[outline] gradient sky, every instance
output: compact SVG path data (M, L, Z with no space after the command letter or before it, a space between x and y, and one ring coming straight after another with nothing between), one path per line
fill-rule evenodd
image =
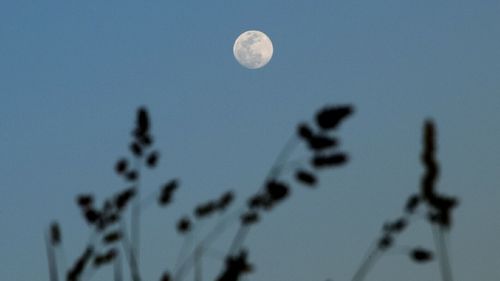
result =
M349 280L378 233L383 222L399 214L407 196L417 190L422 169L419 159L421 148L421 128L425 118L432 117L437 122L439 142L438 158L443 168L438 190L461 197L450 239L455 281L500 279L500 0L467 1L463 0L298 1L292 0L255 1L61 0L1 0L0 11L0 280L48 280L43 232L53 219L61 222L68 263L72 263L83 247L89 233L73 200L76 194L89 191L103 198L127 186L112 172L115 159L125 154L137 106L144 105L150 109L158 148L163 152L160 167L147 175L144 190L153 190L169 178L180 177L182 184L173 206L166 210L153 207L144 212L142 266L145 280L157 280L162 270L172 267L181 240L174 230L175 220L198 202L214 197L231 188L240 196L239 204L259 186L276 155L300 121L310 120L316 110L326 104L353 103L357 113L341 127L342 144L353 160L346 167L321 174L321 187L314 191L295 188L292 198L267 216L251 233L247 242L258 271L247 280L272 281L298 281ZM246 70L233 59L232 46L238 34L249 29L263 30L274 42L274 58L261 70ZM416 265L397 253L383 257L366 280L439 280L437 263ZM417 223L400 239L401 244L432 246L432 234L426 223ZM206 261L207 277L218 270L216 261ZM102 270L92 280L110 280L110 270ZM228 242L222 240L213 247L225 252Z

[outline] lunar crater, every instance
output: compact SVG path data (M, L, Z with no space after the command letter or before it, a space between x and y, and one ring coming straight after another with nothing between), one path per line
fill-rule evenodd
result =
M269 62L272 57L273 53L273 45L271 41L267 35L263 32L254 30L250 30L243 33L237 38L234 44L233 48L233 52L236 59L241 65L247 68L252 69L256 69L260 68L264 66Z

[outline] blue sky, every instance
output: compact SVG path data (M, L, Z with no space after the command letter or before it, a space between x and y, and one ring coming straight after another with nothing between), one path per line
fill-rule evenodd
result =
M321 186L317 191L299 190L252 232L247 242L258 271L248 280L349 280L384 221L398 215L406 197L417 189L422 169L419 160L422 121L427 117L435 118L439 131L440 190L462 198L450 239L455 280L497 280L500 275L500 190L500 78L500 1L411 1L211 1L53 0L47 1L3 0L0 4L0 200L0 277L4 280L48 280L43 231L54 218L62 224L68 262L72 262L83 248L88 232L73 201L76 194L90 191L103 198L126 186L112 172L114 161L125 153L137 106L146 105L150 110L158 148L163 152L160 167L146 177L145 190L153 190L165 180L177 176L183 181L174 206L166 211L151 207L144 213L142 270L145 280L153 280L173 263L181 240L172 229L176 219L197 203L231 189L236 191L241 200L259 186L268 168L298 122L311 119L315 110L326 104L353 103L357 112L341 129L342 144L353 160L345 168L321 174ZM232 45L239 33L251 29L263 30L274 42L274 55L269 65L259 70L243 69L233 58ZM404 256L393 254L384 258L371 273L369 280L437 280L438 264L415 266ZM415 225L400 241L404 244L433 245L430 229L423 223ZM109 269L95 275L93 280L109 280ZM215 265L217 261L207 261L207 276ZM224 251L224 238L215 246Z

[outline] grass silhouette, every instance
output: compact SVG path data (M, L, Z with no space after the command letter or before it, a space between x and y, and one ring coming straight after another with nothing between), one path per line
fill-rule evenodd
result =
M343 121L355 112L351 105L325 106L316 112L313 124L301 123L280 152L260 187L238 208L232 208L236 195L232 190L195 205L191 214L180 214L175 230L185 239L175 263L158 278L162 281L183 281L189 272L194 272L195 281L203 281L201 259L210 252L210 245L229 226L237 223L239 227L233 239L229 241L229 252L218 254L223 257L222 269L214 281L237 281L254 269L249 250L244 245L250 229L256 226L263 217L289 198L293 187L298 186L313 189L319 184L319 172L346 165L349 158L347 153L340 150L338 130ZM85 221L92 231L86 246L69 268L64 268L57 258L63 250L62 234L58 223L52 223L46 234L47 257L51 281L65 280L70 281L89 280L96 271L105 266L114 266L114 281L124 281L123 264L127 264L130 280L141 281L140 260L140 231L141 209L154 203L160 208L166 207L174 202L175 193L182 185L178 178L169 179L155 192L146 196L141 195L141 180L147 170L156 168L161 155L155 146L148 111L143 106L137 110L136 122L129 145L130 156L118 159L114 167L116 174L124 180L128 187L104 200L103 206L98 206L93 194L80 194L75 199ZM436 129L432 120L424 124L422 160L425 170L421 183L420 191L407 199L402 215L384 224L381 234L353 276L352 281L363 281L378 259L390 249L397 247L396 240L415 219L426 219L434 230L435 250L417 245L403 250L415 263L427 263L438 257L443 281L451 281L452 277L448 254L447 238L452 226L452 211L457 205L457 199L440 194L435 188L440 169L436 160ZM192 237L198 223L225 212L231 212L226 218L217 217L218 221L212 229L196 243ZM300 145L305 146L309 154L305 160L292 160L293 155ZM284 175L291 173L293 181L285 180Z
M418 219L426 219L430 224L434 233L435 251L438 256L443 281L452 281L451 267L449 263L447 244L447 237L452 226L452 211L458 204L458 200L438 193L436 189L436 183L439 173L439 167L436 158L436 129L433 121L429 120L425 122L423 130L423 150L421 155L421 159L425 169L422 179L419 193L414 194L409 196L406 202L403 213L399 218L384 224L381 237L376 241L356 272L351 281L359 281L363 280L369 271L380 257L390 249L396 247L395 241L398 235L407 229L410 223ZM415 247L401 249L406 254L416 263L425 263L434 259L435 254L433 251L421 246L413 246ZM423 208L424 214L418 212L419 208Z

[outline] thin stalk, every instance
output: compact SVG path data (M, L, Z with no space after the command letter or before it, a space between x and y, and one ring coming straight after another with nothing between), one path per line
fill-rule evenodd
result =
M202 255L202 248L200 248L196 251L195 255L195 259L194 260L195 266L194 281L202 281L202 265L201 261Z
M265 177L265 182L271 179L279 176L285 166L284 163L288 159L298 143L298 140L295 135L292 135L282 149L275 160L275 161ZM209 244L219 235L223 232L230 222L238 218L239 216L246 208L244 205L243 207L228 218L220 221L213 229L198 245L198 247L203 246L204 248L209 247ZM175 281L181 281L185 272L194 259L195 252L193 252L184 262L175 273L174 278ZM243 226L240 224L237 235L233 241L233 245L241 245L243 242L246 236L245 232L249 230L242 230ZM264 188L262 185L260 189Z
M141 170L141 157L137 157L135 165L138 177L136 183L137 192L134 201L131 214L131 236L132 248L134 252L134 255L136 259L137 266L139 266L139 262L140 252L139 253L140 245L140 212L141 194L140 190Z
M228 217L224 219L219 220L219 221L214 227L197 246L194 250L175 271L173 280L177 281L181 281L183 279L185 272L192 264L194 257L196 253L196 249L199 247L207 248L212 243L215 238L222 233L229 223L233 221L239 217L240 212L236 211Z
M183 241L181 248L177 257L174 269L174 273L178 269L180 264L181 264L181 260L183 260L186 255L186 253L193 240L193 233L191 232L190 231L187 235L187 236Z
M121 255L119 254L116 258L114 262L114 281L123 281L122 270Z
M191 249L191 246L198 236L198 233L201 231L204 221L201 221L197 223L199 224L194 225L187 235L183 242L180 250L177 257L176 262L174 269L174 272L177 272L180 267L181 263L181 261L185 261L184 262L181 267L184 267L188 260L189 260L189 256L185 257L189 249ZM194 249L192 253L191 252L191 256L195 256L197 247L203 247L202 243L199 243Z
M298 143L298 140L294 134L288 140L285 145L280 152L274 162L265 179L265 183L272 179L279 177L279 176L286 166L286 163ZM250 227L240 224L238 231L230 249L228 255L230 255L239 248L239 246L243 244ZM262 189L264 188L264 184L261 188Z
M56 249L56 260L60 266L59 265L59 270L62 270L63 273L67 271L67 260L63 245L62 240L60 243L59 249Z
M440 226L432 225L433 235L435 245L439 261L440 268L442 279L444 281L452 281L451 271L449 261L446 245L443 233L444 230Z
M148 196L143 197L142 201L140 203L140 207L143 211L154 203L155 203L160 193L160 191L159 190L155 190L147 195Z
M374 264L378 259L381 255L381 251L377 248L372 248L372 250L368 253L363 262L355 273L352 279L352 281L359 281L364 280L365 277Z
M284 165L284 162L286 162L292 153L298 143L298 140L295 135L292 135L287 142L278 155L266 178L266 180L277 177L281 172Z
M98 238L99 234L97 230L97 227L95 227L90 230L89 238L88 239L87 246L90 247L95 248L96 240ZM93 275L96 271L93 267L88 268L88 265L83 269L80 280L90 280ZM67 268L65 268L65 273L67 273Z
M225 261L226 257L224 252L212 248L206 249L208 248L204 248L204 257L210 257L213 259L220 261Z
M137 261L133 247L130 243L126 230L127 229L125 223L125 221L121 220L120 219L121 226L123 230L122 246L124 251L127 256L129 267L132 278L133 281L139 281L141 280L138 266Z
M447 271L448 280L452 281L453 280L452 275L451 265L450 262L448 245L446 237L447 232L445 231L447 230L442 227L440 227L439 230L440 241L441 241L443 252L443 260L445 264Z
M291 170L296 169L303 167L305 163L307 163L308 158L304 158L306 157L298 159L291 160L278 166L278 169L281 169L282 172L286 172Z
M54 248L50 241L50 240L47 234L45 236L46 247L47 251L48 263L49 269L50 281L58 281L58 274L57 265L55 257Z
M248 226L241 226L235 236L233 240L229 249L228 254L230 256L236 254L241 245L242 241L244 241L244 240L250 229Z

